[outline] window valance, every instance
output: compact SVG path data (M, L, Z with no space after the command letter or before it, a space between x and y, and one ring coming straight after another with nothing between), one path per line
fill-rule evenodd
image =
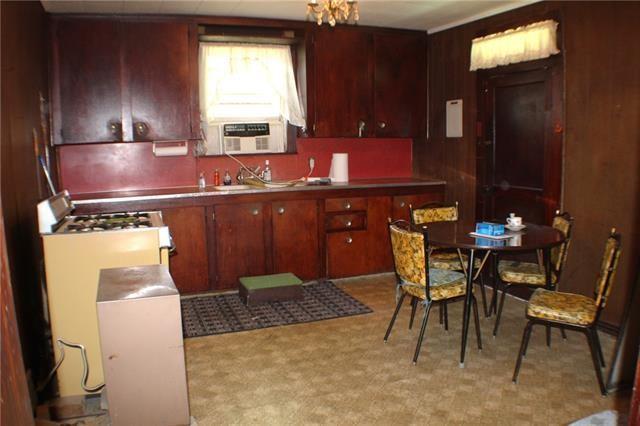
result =
M537 59L545 58L560 52L557 46L556 34L558 23L552 20L547 20L478 38L472 40L470 70L472 71Z

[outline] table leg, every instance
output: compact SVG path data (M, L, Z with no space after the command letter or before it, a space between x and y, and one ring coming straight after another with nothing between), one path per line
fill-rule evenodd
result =
M492 298L489 309L490 313L493 308L493 314L497 314L497 306L498 298L497 300L498 280L498 264L499 260L498 257L498 253L494 251L492 254L492 283L493 287Z
M473 285L473 270L475 250L470 248L468 258L468 266L467 271L471 271L471 273L467 273L466 293L464 302L463 315L462 340L461 344L460 367L464 367L466 347L471 309Z

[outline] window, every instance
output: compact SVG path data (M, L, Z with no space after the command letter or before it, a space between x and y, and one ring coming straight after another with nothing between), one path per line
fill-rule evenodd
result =
M226 122L273 122L278 121L283 124L289 123L294 126L305 127L305 119L295 81L290 47L285 45L249 44L237 44L210 42L202 42L200 46L200 101L203 126L206 136L210 133L212 128Z

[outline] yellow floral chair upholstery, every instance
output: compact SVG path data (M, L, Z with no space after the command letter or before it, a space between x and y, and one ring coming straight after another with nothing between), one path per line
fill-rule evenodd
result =
M406 221L397 221L389 224L390 237L397 281L398 302L384 338L386 343L390 334L406 294L410 296L424 306L425 312L413 360L414 364L417 362L431 307L433 303L442 302L463 298L466 294L466 279L464 274L454 271L429 267L429 253L427 232L423 229L419 231ZM478 345L481 349L481 341L477 308L476 297L472 297ZM415 311L416 304L412 304L411 322Z
M498 265L498 274L501 282L504 283L503 290L498 309L494 326L493 335L496 336L498 329L505 298L510 289L516 286L524 286L532 288L542 288L546 286L546 278L545 271L541 261L537 263L522 262L513 260L501 260ZM566 212L561 214L558 210L551 225L565 236L565 240L561 245L554 247L550 250L550 261L551 267L550 276L553 289L555 290L565 263L571 238L571 232L573 224L573 218Z
M616 233L614 228L606 242L604 253L593 297L577 294L558 292L540 288L535 290L526 307L526 316L529 321L524 330L522 342L513 377L513 382L516 383L523 358L526 352L532 328L536 324L583 332L587 337L601 393L606 396L606 390L602 375L602 369L605 365L597 330L597 322L610 294L621 252L620 245L620 235Z
M431 203L415 208L410 205L410 214L411 224L416 226L425 225L436 222L458 221L458 201L451 205L440 203ZM432 268L465 272L468 262L468 255L462 254L460 250L432 249L428 265ZM489 316L487 309L485 289L482 282L481 289L481 293L485 316ZM477 257L474 261L474 268L480 269L483 261ZM445 329L448 329L446 311L446 303L444 309Z

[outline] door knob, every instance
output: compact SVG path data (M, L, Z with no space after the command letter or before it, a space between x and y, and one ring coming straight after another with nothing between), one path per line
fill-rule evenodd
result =
M347 221L346 221L345 225L346 227L350 227L352 226L352 222L349 220Z
M347 237L345 241L347 244L351 244L353 241L352 237Z
M387 128L386 127L386 122L382 121L378 123L378 127L381 129Z
M345 209L351 209L351 203L347 201L344 205Z
M134 125L134 129L136 136L142 137L146 135L149 129L148 125L146 123L142 122L135 122Z
M118 139L120 139L122 134L122 123L120 122L110 122L108 126L110 132L112 136Z
M280 215L284 214L285 210L285 208L283 207L279 207L278 210L277 210Z
M259 214L259 210L257 209L253 209L251 213L253 214L251 215L257 216Z

